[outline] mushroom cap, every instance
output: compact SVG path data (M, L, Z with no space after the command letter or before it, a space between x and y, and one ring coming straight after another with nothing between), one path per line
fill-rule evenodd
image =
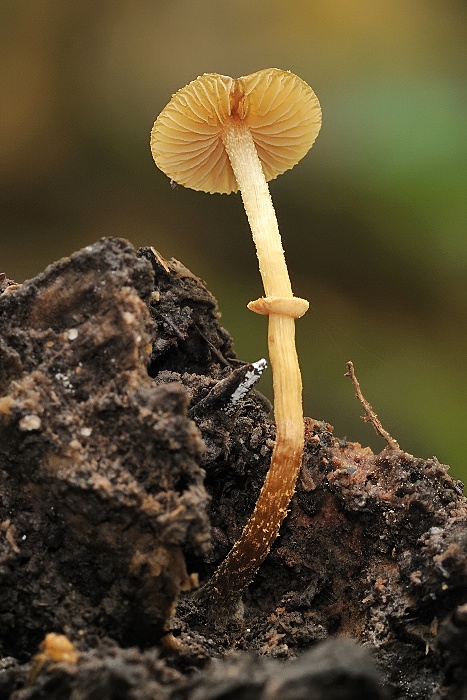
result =
M156 165L175 182L190 188L207 192L231 193L239 189L222 140L223 127L227 120L239 120L246 124L253 138L266 180L270 181L295 165L311 148L321 128L321 109L317 97L308 84L291 72L273 68L261 70L250 75L235 79L214 73L202 75L177 92L158 117L152 128L150 146Z

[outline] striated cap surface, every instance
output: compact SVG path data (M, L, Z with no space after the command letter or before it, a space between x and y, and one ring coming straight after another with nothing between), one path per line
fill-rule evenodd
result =
M177 92L156 120L151 133L151 151L157 166L169 177L177 183L196 190L225 193L237 191L238 186L222 141L223 128L228 120L240 120L247 125L253 137L266 179L270 181L297 163L313 145L321 126L321 110L318 99L309 85L293 73L273 68L259 71L237 79L213 73L202 75Z

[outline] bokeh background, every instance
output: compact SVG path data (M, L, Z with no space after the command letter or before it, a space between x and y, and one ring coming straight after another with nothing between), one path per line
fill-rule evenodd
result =
M297 325L302 370L306 414L333 423L338 434L379 449L385 445L360 418L362 411L349 380L344 378L347 360L353 359L363 390L387 428L407 451L451 464L454 477L467 479L467 322L467 189L466 88L467 4L462 0L242 0L229 2L207 0L2 0L0 87L0 268L19 282L36 274L51 262L104 236L123 236L136 245L152 244L166 257L174 256L205 280L219 301L223 324L234 335L238 356L250 361L266 355L266 320L248 312L245 304L262 293L254 251L239 196L206 195L179 188L172 190L166 177L153 164L148 145L151 124L172 93L203 72L217 72L237 77L268 66L292 70L312 85L323 107L323 128L313 149L296 168L270 183L296 294L310 299L313 308ZM270 395L270 379L262 379L261 390Z

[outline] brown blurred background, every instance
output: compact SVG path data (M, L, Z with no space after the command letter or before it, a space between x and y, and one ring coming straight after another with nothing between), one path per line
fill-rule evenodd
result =
M267 66L295 71L315 89L323 107L323 128L314 147L298 166L271 184L295 292L311 300L312 309L297 325L306 414L334 424L337 434L381 449L384 443L359 418L362 412L349 380L343 378L347 359L353 359L363 390L385 425L407 451L452 464L452 475L467 479L467 322L467 200L466 79L467 7L464 0L237 0L234 4L215 0L21 0L5 0L1 3L0 138L0 268L19 282L36 274L48 264L103 236L123 236L135 245L152 244L166 257L175 256L205 280L219 301L225 327L234 335L239 357L253 361L266 354L266 321L247 311L246 302L262 293L253 246L239 197L203 194L169 186L168 180L153 164L148 145L152 123L173 92L203 72L217 72L237 77ZM270 380L262 380L262 391L270 393Z

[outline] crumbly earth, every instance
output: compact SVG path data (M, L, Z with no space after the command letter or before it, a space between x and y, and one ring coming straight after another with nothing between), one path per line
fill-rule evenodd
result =
M166 261L150 247L136 251L125 240L105 239L55 264L22 286L0 277L0 699L53 698L157 700L261 700L419 698L435 700L467 698L467 507L460 482L451 480L446 466L387 447L381 454L335 437L329 424L307 419L303 468L290 511L271 552L244 598L244 607L233 616L219 606L209 610L199 604L194 587L207 579L228 551L251 513L269 462L275 435L268 402L252 389L236 403L232 398L248 367L236 358L230 336L219 324L218 306L202 281L176 260ZM69 657L42 641L49 632L66 635L78 653Z

